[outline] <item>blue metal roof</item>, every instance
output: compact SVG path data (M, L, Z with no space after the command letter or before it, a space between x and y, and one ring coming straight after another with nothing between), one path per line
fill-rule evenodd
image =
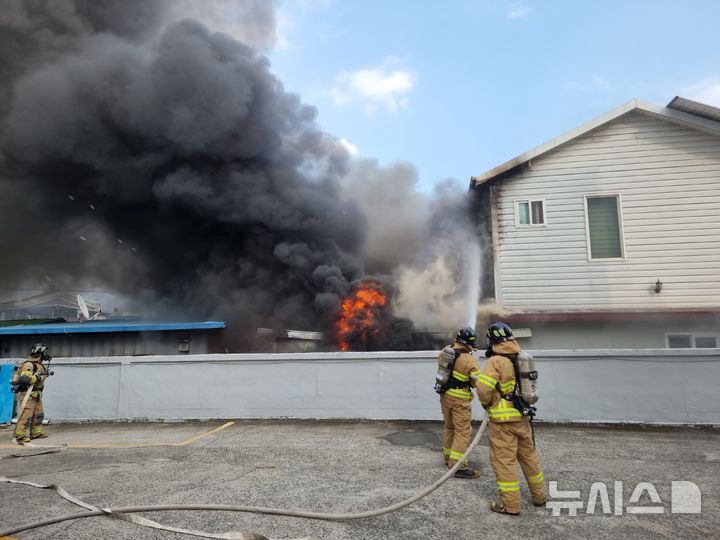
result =
M0 335L49 334L109 333L120 332L166 331L181 330L200 330L225 328L225 322L217 321L193 322L181 322L177 323L169 322L123 321L111 321L94 321L82 323L54 323L0 327Z

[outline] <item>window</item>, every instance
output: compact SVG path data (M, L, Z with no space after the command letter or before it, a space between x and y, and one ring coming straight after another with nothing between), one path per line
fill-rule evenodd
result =
M666 342L667 348L717 348L718 336L710 334L666 334Z
M587 234L591 259L616 259L623 258L623 248L619 207L619 195L610 195L608 196L585 196L586 206Z
M544 225L545 221L544 200L523 200L521 201L516 201L516 226L521 226Z
M667 348L692 348L692 340L690 335L668 335L667 338Z

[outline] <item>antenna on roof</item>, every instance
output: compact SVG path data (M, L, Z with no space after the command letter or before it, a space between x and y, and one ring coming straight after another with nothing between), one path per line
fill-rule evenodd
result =
M89 319L89 311L86 303L82 296L78 294L77 296L77 300L80 311L82 315L85 319Z
M82 316L85 320L81 320L81 324L84 324L84 322L92 320L99 316L102 310L98 310L91 318L90 316L88 307L86 302L79 293L77 296L77 301L80 312Z

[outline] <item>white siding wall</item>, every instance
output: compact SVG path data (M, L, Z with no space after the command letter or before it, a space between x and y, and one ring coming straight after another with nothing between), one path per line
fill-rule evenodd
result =
M499 303L505 307L550 310L720 307L720 137L685 128L633 112L605 125L533 161L530 169L501 181L497 189L498 219L498 239L496 269ZM584 197L591 194L620 194L625 260L588 260ZM544 199L546 227L515 227L514 200ZM663 283L662 293L656 294L653 289L658 277Z

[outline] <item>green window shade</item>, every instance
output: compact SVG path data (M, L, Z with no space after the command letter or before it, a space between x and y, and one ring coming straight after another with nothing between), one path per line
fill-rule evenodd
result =
M608 258L622 258L622 252L618 214L617 197L591 197L587 199L588 220L591 254L591 259Z
M525 225L530 224L530 220L529 203L527 202L518 203L518 211L519 215L518 217L518 221L520 225Z

